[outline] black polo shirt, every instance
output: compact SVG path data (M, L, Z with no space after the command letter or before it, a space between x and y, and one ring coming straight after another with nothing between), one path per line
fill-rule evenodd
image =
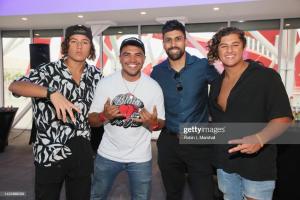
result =
M213 122L267 122L273 119L283 117L292 117L292 114L287 94L284 86L278 73L272 69L263 66L256 62L250 61L248 66L232 89L228 97L226 110L224 113L221 108L217 103L217 98L219 95L222 81L224 77L224 72L221 77L221 78L214 81L211 87L209 101L209 108ZM243 177L254 181L273 180L276 178L276 145L265 145L258 153L252 154L247 154L237 153L230 155L228 152L229 145L215 145L215 161L216 167L224 170L229 173L238 173Z

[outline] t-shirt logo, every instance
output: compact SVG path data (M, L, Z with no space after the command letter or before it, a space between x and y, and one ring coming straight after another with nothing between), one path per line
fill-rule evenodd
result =
M138 109L135 105L129 104L128 105L122 104L124 105L120 105L119 108L120 113L127 119L129 119L133 114L134 113L138 113Z
M140 118L139 111L141 109L145 106L144 105L142 101L133 95L129 93L125 94L122 94L118 95L113 99L112 104L118 106L119 108L120 113L123 114L123 118L118 118L111 121L111 125L123 126L124 128L133 127L138 127L142 125L143 124L134 121L133 119L136 118Z

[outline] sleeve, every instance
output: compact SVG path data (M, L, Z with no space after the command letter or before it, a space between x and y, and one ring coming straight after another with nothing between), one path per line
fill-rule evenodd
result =
M209 65L207 62L207 82L210 84L217 78L220 76L219 72L218 72L214 66L215 65Z
M103 95L105 94L104 87L102 82L104 81L100 80L97 85L94 96L89 112L90 113L96 112L98 113L103 111L104 107L104 105L108 97L107 95Z
M13 81L19 81L30 82L41 86L48 87L50 82L51 77L52 78L49 74L44 68L41 68L37 69L31 69L28 75L23 76ZM13 93L13 96L16 97L21 97L18 95Z
M47 87L49 85L51 77L47 71L46 72L45 68L41 68L37 69L31 69L28 75L21 77L18 79L15 80L18 81L25 81L33 83L38 85Z
M266 102L267 117L268 121L269 121L276 118L287 117L293 118L293 117L290 104L287 93L283 84L281 78L279 74L273 70L267 75L269 76L266 82L267 88L266 95L267 93Z
M156 70L157 72L156 67L153 67L153 69L150 75L151 78L155 80L156 80Z
M156 95L157 93L157 95L154 101L157 108L157 112L159 120L160 119L165 120L165 114L164 99L163 93L161 88L158 83L156 83L157 87L156 86L157 90Z

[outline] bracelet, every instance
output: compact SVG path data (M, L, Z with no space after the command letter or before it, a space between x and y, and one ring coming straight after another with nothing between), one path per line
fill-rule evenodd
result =
M255 135L258 140L261 147L265 146L264 145L264 143L263 143L261 138L259 134L257 134Z
M107 121L107 119L103 112L99 113L99 119L101 123L103 123Z
M152 131L156 131L159 130L160 126L159 122L157 120L155 123L150 126L150 130Z

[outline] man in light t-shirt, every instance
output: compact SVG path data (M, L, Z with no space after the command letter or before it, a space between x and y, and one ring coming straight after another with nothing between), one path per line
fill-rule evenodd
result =
M164 125L165 114L163 96L162 91L158 83L151 78L140 72L145 60L145 50L144 45L141 40L132 37L124 40L120 47L120 61L122 66L122 70L110 76L105 78L98 84L93 102L90 109L89 120L91 126L99 126L104 124L104 134L98 149L95 164L91 195L92 200L106 199L116 177L121 171L125 170L128 174L132 199L150 199L151 189L152 166L151 162L152 158L151 151L151 132L154 130L160 130Z

